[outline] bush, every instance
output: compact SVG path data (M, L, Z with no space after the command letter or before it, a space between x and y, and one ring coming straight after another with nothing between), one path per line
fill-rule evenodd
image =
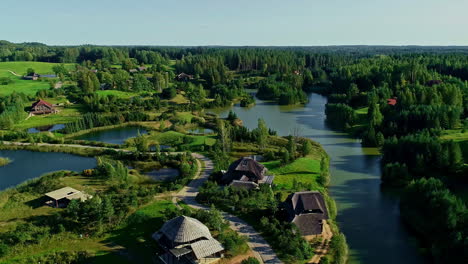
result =
M242 260L241 264L260 264L260 263L257 259L253 257L249 257L249 258Z

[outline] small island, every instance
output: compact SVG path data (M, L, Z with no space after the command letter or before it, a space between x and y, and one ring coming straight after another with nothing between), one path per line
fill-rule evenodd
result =
M7 165L12 162L12 160L8 158L2 157L0 157L0 167L6 166Z

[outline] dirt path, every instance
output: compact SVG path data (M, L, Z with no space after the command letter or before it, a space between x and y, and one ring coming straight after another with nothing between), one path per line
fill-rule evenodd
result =
M16 73L10 70L7 70L7 71L16 76L21 77L21 75L19 75Z
M263 263L282 263L268 243L264 239L254 228L241 219L235 216L225 212L222 212L223 217L229 222L231 228L236 231L241 235L248 237L248 244L257 259ZM196 177L186 186L174 196L172 201L177 205L177 201L181 200L191 207L196 209L209 210L209 208L196 202L195 198L198 194L198 190L208 178L213 169L213 162L208 158L200 154L195 153L191 154L198 160L199 170ZM199 160L203 162L205 166L202 172Z
M330 241L333 235L331 231L331 229L328 223L324 221L324 231L322 243L316 249L315 254L312 258L308 263L312 264L316 264L320 263L321 258L325 256L327 254L329 247Z

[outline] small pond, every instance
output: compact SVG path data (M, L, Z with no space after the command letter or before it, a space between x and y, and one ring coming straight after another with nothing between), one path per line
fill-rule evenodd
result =
M162 169L157 169L144 173L153 179L159 181L167 181L175 179L178 175L179 177L179 170L174 168L160 168Z
M134 126L127 126L125 127L121 127L105 130L91 132L74 138L74 139L81 140L95 141L102 142L110 144L124 144L127 139L131 138L136 137L140 134L147 134L146 130L140 127Z
M56 131L65 128L65 125L63 124L56 124L54 125L42 126L31 128L28 129L27 132L30 133L50 132Z
M50 172L62 170L81 171L85 169L95 168L96 162L95 158L89 157L84 157L72 154L53 152L36 152L24 150L0 150L0 157L6 157L12 160L12 162L6 166L0 167L0 190L15 186L27 180L35 178Z
M191 134L201 135L208 134L213 134L215 130L207 128L201 128L203 127L199 128L189 129L187 132Z
M159 145L159 149L162 151L166 149L168 149L172 147L168 145ZM149 151L151 152L155 152L156 150L156 145L150 145L149 147Z

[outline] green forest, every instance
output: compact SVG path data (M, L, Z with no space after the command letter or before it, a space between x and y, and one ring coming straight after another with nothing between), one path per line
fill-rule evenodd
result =
M313 47L169 47L147 46L49 46L39 43L14 43L0 40L0 140L33 143L76 143L73 138L83 131L91 131L104 127L143 122L158 132L140 137L124 146L145 152L150 144L172 143L173 150L210 152L219 172L233 158L232 151L238 144L246 144L249 153L258 147L258 153L286 165L310 153L310 143L297 137L276 138L276 133L260 121L257 129L252 131L238 125L239 120L233 113L221 122L203 110L237 104L244 108L255 104L255 98L245 89L257 89L256 97L276 105L301 105L307 102L309 92L320 93L329 98L325 110L327 125L362 140L363 147L378 147L381 153L382 187L399 194L401 218L420 241L421 251L435 263L464 263L468 257L468 179L468 51L467 47L369 46ZM47 221L64 222L54 230L44 230L40 227L22 225L0 236L0 256L11 254L6 247L20 248L29 243L36 243L46 232L59 233L63 231L79 233L92 229L103 234L124 221L124 217L149 197L163 191L160 186L144 190L130 184L121 190L112 188L104 192L97 204L72 204L74 210L90 217L85 223L70 211L63 211ZM289 244L279 243L293 229L266 215L275 215L283 190L261 190L257 193L218 189L214 180L204 187L199 198L202 202L243 208L245 214L258 213L263 217L257 225L285 258L295 263L307 260L312 254L312 249L297 236L291 235ZM94 172L107 180L126 183L127 172L117 173L119 164L107 164L104 160ZM40 99L53 102L60 111L56 115L27 117L32 103ZM12 64L29 62L19 77L38 73L39 80L27 81L6 71ZM29 134L26 130L39 125L64 124L64 128L53 133ZM208 136L185 135L187 129L200 125L216 130L216 140ZM52 175L23 186L17 192L23 192L33 184L41 189L53 183L58 176ZM183 177L165 190L176 189L189 181ZM318 178L315 183L322 189L328 185L326 179ZM311 188L296 182L291 191ZM265 201L252 207L252 201L260 197ZM228 196L244 198L245 204L238 200L229 200ZM28 88L33 81L39 88L32 90ZM39 77L53 72L55 78ZM339 255L342 241L333 252ZM300 248L292 253L286 253L291 247ZM104 145L93 142L81 142L88 145ZM25 233L31 238L25 239L19 235ZM335 257L324 260L340 262ZM114 174L119 179L107 179ZM176 161L187 162L180 156ZM77 253L76 259L86 257ZM193 175L192 167L186 175Z

